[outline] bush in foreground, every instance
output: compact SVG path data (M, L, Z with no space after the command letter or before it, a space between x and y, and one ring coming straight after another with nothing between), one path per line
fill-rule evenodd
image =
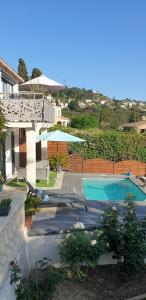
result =
M23 278L19 265L17 261L18 260L12 261L11 260L10 265L11 277L10 284L15 284L15 290L16 300L41 300L50 299L50 298L56 289L57 284L63 279L63 273L62 273L57 269L50 265L50 262L48 258L43 258L43 259L37 262L36 265L35 276L32 276L28 278Z
M105 244L104 240L100 238L100 232L99 234L97 230L92 237L92 239L89 235L89 234L84 231L83 232L84 226L82 223L79 223L75 224L73 232L67 235L67 237L63 240L61 242L59 247L60 253L61 262L67 266L73 277L78 279L80 280L84 278L85 278L86 274L85 273L85 269L84 267L84 272L82 267L86 265L86 268L90 267L94 268L97 264L99 258L100 258L101 254L105 254Z
M121 264L122 268L128 275L132 274L136 274L137 272L141 272L144 268L144 260L146 253L146 245L145 232L143 226L143 222L138 221L136 216L135 209L135 205L133 201L127 202L126 213L122 223L120 221L120 217L116 207L114 207L106 211L103 216L103 223L102 221L104 236L109 246L108 250L109 252L114 251L113 259L117 259L117 263Z

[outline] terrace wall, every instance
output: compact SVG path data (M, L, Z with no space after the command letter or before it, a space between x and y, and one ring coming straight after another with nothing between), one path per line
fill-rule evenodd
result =
M80 155L75 154L69 156L68 169L68 171L74 173L74 172L79 173L94 173L101 174L99 173L112 174L123 174L129 172L136 176L142 176L146 174L146 163L134 160L127 160L118 162L114 162L109 160L99 159L86 159L88 160L83 159Z
M60 241L67 236L65 235L67 234L59 234L55 235L37 236L32 237L28 237L27 242L27 248L29 256L29 265L32 270L36 267L36 262L40 260L44 257L48 257L50 259L51 263L52 264L56 264L60 265L59 246ZM116 260L113 260L112 257L113 253L108 253L110 254L102 255L98 263L100 265L112 264L116 264Z
M24 216L24 201L26 196L25 193L19 192L15 193L11 192L4 191L0 193L0 199L11 198L12 200L11 208L8 216L4 217L0 217L0 300L14 300L16 299L13 286L10 286L10 261L16 258L18 259L21 268L24 275L27 275L29 270L29 265L27 260L26 241L24 222L25 217Z

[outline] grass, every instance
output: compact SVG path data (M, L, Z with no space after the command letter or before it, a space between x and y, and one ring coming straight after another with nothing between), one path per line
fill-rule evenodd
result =
M36 185L38 187L54 187L56 181L57 175L57 173L55 172L50 172L49 178L49 182L48 186L46 180L37 180Z
M26 187L26 183L21 180L19 181L18 182L16 177L15 179L12 180L8 183L7 184L8 186L13 187Z
M55 172L50 172L49 177L49 182L47 186L47 181L45 180L37 180L36 182L36 186L39 187L54 187L56 181L57 175L57 173ZM11 187L26 187L26 183L21 180L17 181L17 178L16 178L12 180L7 184L7 185Z

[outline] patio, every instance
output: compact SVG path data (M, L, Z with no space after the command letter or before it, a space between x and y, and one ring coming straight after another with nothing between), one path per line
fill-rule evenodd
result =
M47 205L43 204L41 209L33 217L33 221L32 226L28 234L30 236L42 236L46 235L59 233L61 231L69 231L75 222L83 222L87 230L94 228L98 226L102 215L105 209L105 208L115 206L119 209L122 217L124 212L124 208L125 204L121 202L103 201L96 201L88 200L86 202L88 207L88 211L86 213L84 206L79 204L75 204L73 208L69 206L63 206ZM78 197L79 200L82 196L83 198L82 192L81 177L97 177L97 174L85 174L65 173L64 176L61 191L60 189L48 191L52 201L54 198L54 204L59 197L65 197L69 200L69 197ZM136 202L136 210L138 218L140 219L146 216L146 202ZM134 177L130 178L136 183L142 186L142 184L140 180ZM146 187L142 190L146 193ZM120 174L118 178L121 178Z

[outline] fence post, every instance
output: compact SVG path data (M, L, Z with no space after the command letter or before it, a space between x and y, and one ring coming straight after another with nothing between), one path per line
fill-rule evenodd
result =
M82 159L82 174L83 172L83 165L84 161L83 160L83 156Z
M115 161L113 161L113 174L115 174Z

